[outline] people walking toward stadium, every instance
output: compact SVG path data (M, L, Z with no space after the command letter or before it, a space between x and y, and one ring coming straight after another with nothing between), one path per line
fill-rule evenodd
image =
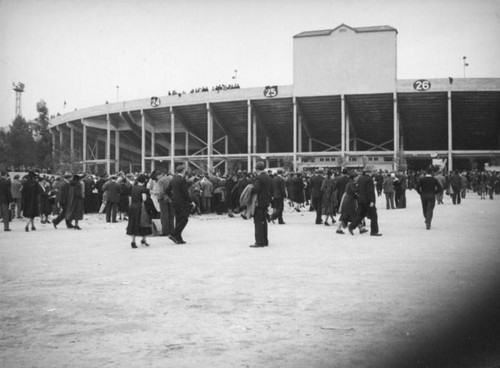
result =
M255 166L256 172L251 193L256 195L256 203L254 213L254 219L255 241L256 242L249 247L265 247L269 245L268 234L268 208L272 199L272 180L265 171L265 165L263 161L258 161Z
M347 175L348 181L345 186L344 193L342 196L339 207L339 211L340 215L338 227L336 231L337 234L344 234L343 228L345 229L351 223L356 219L358 208L358 195L359 189L357 181L359 177L356 172L352 172L348 177ZM364 229L362 222L357 226L361 235L369 230Z
M129 208L127 229L126 230L126 234L132 236L131 248L138 248L136 242L136 237L141 236L141 244L144 246L149 246L145 238L152 233L152 228L146 212L145 203L149 195L149 189L145 188L146 182L146 176L140 174L137 178L135 183L131 190L131 203Z
M322 201L323 197L322 186L324 179L321 170L316 170L309 180L312 205L316 213L315 224L323 224L322 217Z
M2 218L4 225L4 231L11 231L9 225L11 218L11 214L9 208L11 202L13 202L11 187L11 183L7 176L9 175L7 171L1 170L0 173L0 214Z
M386 208L387 210L391 209L395 209L394 196L394 186L395 174L393 173L389 173L391 174L385 177L383 184L383 190L386 200Z
M176 167L176 171L167 188L167 194L172 200L175 216L175 228L170 232L169 239L178 244L184 244L186 243L182 236L182 233L188 222L188 220L191 210L195 207L195 203L191 200L188 189L188 184L184 175L186 169L184 165L180 165Z
M434 177L439 183L442 189L436 196L437 204L444 204L443 201L443 196L446 186L446 179L442 172L443 171L438 171L437 174L434 175Z
M436 201L436 195L444 190L438 180L432 176L432 168L427 168L425 176L419 179L415 188L421 199L423 214L425 219L426 229L430 231L433 217L433 213Z
M454 170L453 174L451 175L449 180L450 190L450 194L452 198L452 201L454 205L461 204L461 195L462 179L460 175L458 170Z
M105 212L106 210L106 222L108 223L112 222L116 224L117 220L118 205L120 200L120 193L121 191L120 186L117 182L117 175L111 175L110 180L103 185L102 190L106 195L107 192L107 198Z
M59 209L59 214L52 222L55 229L57 229L57 225L63 220L65 220L66 226L68 228L73 228L73 224L66 219L66 214L68 202L69 180L72 176L72 173L66 172L60 182L56 196L56 204Z
M336 221L334 217L336 213L335 210L335 203L334 199L335 191L334 193L335 179L331 176L333 176L333 172L329 169L326 174L327 176L323 181L321 188L322 194L322 213L325 217L324 222L323 222L325 226L329 226L329 220L330 218L333 225Z
M272 189L273 203L274 211L271 216L271 220L273 221L277 219L279 224L285 224L283 218L284 204L284 200L286 196L285 182L283 178L283 169L278 169L276 174L272 182Z
M33 172L29 172L23 185L22 190L22 209L23 215L27 220L25 231L27 232L31 229L32 231L36 230L34 223L34 219L40 215L39 211L40 205L39 201L40 201L41 190L40 186L37 181L37 175Z
M172 175L168 175L162 172L157 175L158 179L158 200L160 207L161 232L161 236L168 236L174 228L174 219L175 215L173 206L171 198L167 194L167 189L172 179Z
M78 230L82 230L79 226L79 221L83 219L84 211L84 201L85 189L83 184L79 175L74 175L70 183L69 182L67 201L66 217L65 218L67 222L74 221L73 229Z
M354 235L353 231L367 216L370 220L370 236L379 236L383 235L379 231L378 222L378 218L376 206L376 199L374 183L369 171L363 171L363 175L358 180L358 185L359 189L358 196L358 209L356 218L348 227L350 234Z
M21 201L22 197L21 195L22 183L21 183L19 174L16 174L11 181L11 193L14 204L14 210L12 214L12 219L15 218L22 218L21 213L22 204Z

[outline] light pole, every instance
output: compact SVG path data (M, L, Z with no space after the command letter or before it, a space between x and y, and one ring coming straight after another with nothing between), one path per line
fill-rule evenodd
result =
M238 84L237 80L237 76L238 70L235 69L234 72L234 76L231 78L235 81L234 82L236 86Z
M466 67L470 66L469 65L466 61L467 57L465 56L463 56L463 76L465 79L466 75Z
M119 85L117 85L116 88L117 89L116 100L118 103L119 99Z

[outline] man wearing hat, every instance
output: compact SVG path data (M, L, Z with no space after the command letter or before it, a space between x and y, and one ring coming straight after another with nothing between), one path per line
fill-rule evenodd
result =
M316 217L315 224L323 224L322 217L322 199L323 195L322 186L324 179L322 170L317 169L314 173L309 180L311 188L311 192L312 204L316 212Z
M107 191L106 212L106 222L109 223L111 222L116 223L117 221L117 215L118 205L120 198L121 189L119 184L117 182L117 175L112 175L109 181L104 184L102 188L103 193Z
M57 206L61 208L59 215L52 221L54 228L57 229L57 225L64 219L66 223L66 228L74 228L74 227L71 221L66 219L66 213L69 200L69 187L70 185L69 180L74 176L69 172L65 172L65 173L59 185L58 191L56 195L56 202Z
M1 170L0 173L0 212L4 225L4 231L11 231L9 227L10 217L9 205L12 201L10 181L8 178L8 174L6 170Z
M286 198L285 182L283 178L283 169L279 168L276 175L273 179L272 186L273 190L272 194L273 198L274 213L270 216L272 220L278 219L278 224L285 224L283 219L284 201L285 196Z
M272 199L272 180L265 171L265 165L263 161L258 161L255 167L256 171L256 175L253 183L252 194L256 194L257 198L254 214L255 240L254 244L250 245L250 247L263 247L268 246L269 242L268 240L267 211Z

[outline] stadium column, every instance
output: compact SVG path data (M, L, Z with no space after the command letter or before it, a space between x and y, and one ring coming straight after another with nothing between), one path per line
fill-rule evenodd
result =
M453 162L452 151L453 147L452 134L452 102L451 91L447 92L448 114L448 170L451 172L453 169Z
M399 164L397 160L398 158L398 154L400 149L399 144L399 124L397 110L397 94L395 91L393 94L393 150L394 148L393 155L393 166L394 170L398 169L397 165Z
M141 172L144 173L146 172L146 165L145 161L146 151L146 144L145 123L145 115L143 110L142 109L140 110L141 114Z
M81 122L83 129L82 156L82 160L83 172L86 173L87 171L86 161L87 155L87 127L84 123L83 119L81 119Z
M120 170L120 133L118 129L115 129L115 172L119 172Z
M156 153L155 152L155 129L153 125L151 128L151 158L152 156L151 165L151 172L155 170L155 162L154 158Z
M111 172L111 161L110 163L111 157L110 158L111 154L110 155L111 149L111 123L109 114L106 114L107 123L106 130L106 147L105 151L106 159L106 171L109 175Z
M302 152L302 132L303 122L302 115L298 109L298 113L297 124L298 124L297 131L297 151L298 153Z
M345 98L344 94L341 94L341 156L343 164L344 167L345 165L345 160L346 140L346 129L345 108Z
M72 163L75 159L74 152L74 129L73 125L67 123L68 128L69 126L70 134L70 156Z
M297 142L298 138L297 133L298 124L297 113L297 103L296 98L297 97L293 96L293 146L293 170L297 172Z
M252 112L251 101L247 99L247 172L252 172L251 162L252 144Z
M59 127L58 125L57 129L59 132L59 146L60 154L63 150L63 142L64 138L63 135L63 131L60 125Z
M210 105L208 102L206 106L207 110L207 171L208 173L212 173L213 169L213 160L212 156L213 152L213 121L212 114L210 109Z
M265 141L266 150L266 154L267 154L270 152L270 137L268 136L266 136ZM269 167L269 162L268 155L267 155L266 156L266 167Z
M255 169L256 162L256 158L255 154L257 153L257 118L256 114L253 114L252 121L252 151L254 154L253 158L252 159L253 166Z
M175 173L175 114L172 106L170 106L171 124L171 130L170 128L171 133L170 152L169 150L170 156L170 169L171 173Z

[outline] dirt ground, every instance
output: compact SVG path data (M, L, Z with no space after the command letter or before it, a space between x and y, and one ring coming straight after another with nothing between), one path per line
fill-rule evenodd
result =
M337 235L334 226L314 225L314 213L286 211L285 225L269 224L270 246L266 248L248 248L253 241L253 221L214 215L190 218L184 235L187 245L177 245L164 237L149 238L150 248L131 249L124 222L108 225L102 216L90 215L81 223L82 232L38 223L36 231L24 232L24 222L14 220L11 233L0 231L0 367L423 367L500 367L500 329L498 294L500 282L500 198L482 201L471 192L460 206L453 206L449 197L436 209L432 230L426 231L418 195L408 191L408 209L386 210L381 196L378 201L379 224L382 237L371 237L367 234Z

